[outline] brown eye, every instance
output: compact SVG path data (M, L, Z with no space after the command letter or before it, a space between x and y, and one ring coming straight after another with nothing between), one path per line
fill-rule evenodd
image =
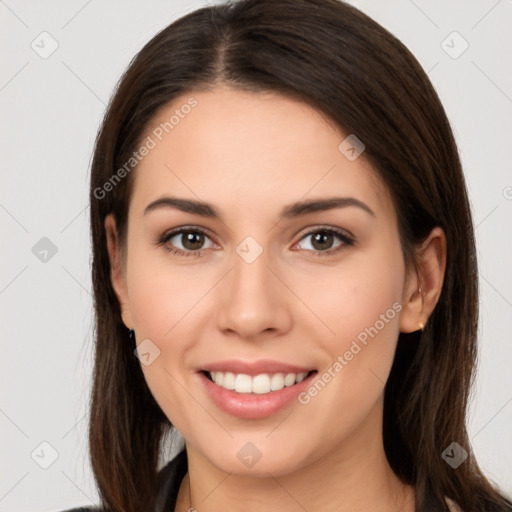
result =
M333 234L325 231L320 232L316 233L312 236L312 245L315 249L320 250L330 249L334 242L335 238Z
M197 229L186 229L182 228L163 235L159 241L159 245L166 245L166 247L169 252L173 251L175 254L184 255L199 255L200 251L204 249L212 248L213 244L209 236L201 230ZM203 247L208 240L211 244L207 247Z
M345 234L333 229L318 229L309 232L300 240L304 240L309 237L311 241L309 244L310 248L307 247L308 244L299 244L307 246L300 248L315 253L324 253L331 254L341 249L345 246L350 246L354 244L354 239ZM336 246L336 240L339 240Z
M200 249L204 242L205 237L202 233L196 232L185 232L180 235L181 236L180 240L184 248L191 251Z

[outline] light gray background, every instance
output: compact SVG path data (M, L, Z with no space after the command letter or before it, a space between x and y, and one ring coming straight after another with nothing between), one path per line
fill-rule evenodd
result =
M0 66L1 168L0 208L1 242L0 306L2 342L0 404L1 454L0 511L49 512L98 502L88 459L86 433L92 353L92 304L91 300L88 191L89 167L94 138L114 85L132 57L156 32L184 13L206 4L200 1L0 0L2 61ZM511 248L512 202L511 143L512 139L511 0L451 1L404 0L382 1L361 0L352 2L395 34L412 50L429 74L445 106L459 144L473 208L479 256L481 295L480 362L468 426L477 458L487 474L507 492L512 493L512 364L512 293ZM48 237L59 251L43 263L31 250L42 237ZM51 40L40 41L45 30L58 42L58 49L44 60L31 47L32 41L48 50ZM59 455L47 470L38 465L51 462L52 451L39 443L48 442ZM465 44L451 32L457 31L470 46L457 58L452 58Z

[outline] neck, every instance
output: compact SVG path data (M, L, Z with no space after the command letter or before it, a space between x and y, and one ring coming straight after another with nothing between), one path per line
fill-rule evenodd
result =
M386 458L380 429L374 427L382 422L370 421L358 428L356 432L337 447L321 457L305 464L292 472L275 477L268 472L268 477L254 477L221 471L213 465L196 449L187 445L188 471L181 486L175 512L211 512L222 510L233 512L259 512L266 511L295 512L299 510L321 510L327 512L367 512L378 510L382 512L415 512L414 489L402 483L393 472ZM382 410L377 413L382 419Z

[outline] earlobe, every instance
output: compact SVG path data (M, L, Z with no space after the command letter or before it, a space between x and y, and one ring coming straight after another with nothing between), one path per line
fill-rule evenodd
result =
M446 264L446 237L441 227L435 227L417 251L418 272L408 276L405 287L403 308L400 320L400 332L414 332L423 328L434 309L441 295Z
M123 270L119 248L115 218L113 214L108 214L105 219L104 225L110 264L110 274L112 286L120 304L121 314L123 322L128 329L133 329L133 324L129 304L125 274Z
M403 305L400 320L400 331L406 333L413 332L421 329L425 322L424 311L423 292L418 280L416 284L416 288L411 292L408 288L404 294Z

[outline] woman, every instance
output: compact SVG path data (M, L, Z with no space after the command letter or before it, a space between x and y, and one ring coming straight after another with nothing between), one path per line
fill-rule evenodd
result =
M181 18L154 37L133 60L117 88L97 138L91 174L91 218L96 329L96 353L89 437L92 466L104 509L114 511L313 511L506 511L512 506L486 479L473 457L465 425L466 406L475 365L478 301L475 243L466 187L454 139L440 100L417 61L397 39L361 12L336 0L244 0L198 10ZM186 444L173 461L162 461L173 426L181 433Z

